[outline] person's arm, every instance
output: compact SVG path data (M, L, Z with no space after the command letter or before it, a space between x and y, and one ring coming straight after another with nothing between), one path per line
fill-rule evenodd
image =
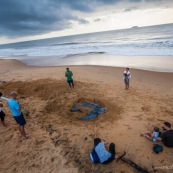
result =
M3 100L7 100L5 101L11 100L5 97L1 96L0 98Z
M21 112L21 108L20 108L16 111Z
M0 98L4 100L8 101L9 99L5 97L3 97L3 93L1 91L0 94Z
M73 76L73 73L71 71L71 76Z
M17 104L16 102L15 109L19 112L21 112L21 107L18 102Z
M131 73L129 71L129 80L131 77Z
M157 140L161 141L166 137L166 133L163 133L159 138L158 136Z

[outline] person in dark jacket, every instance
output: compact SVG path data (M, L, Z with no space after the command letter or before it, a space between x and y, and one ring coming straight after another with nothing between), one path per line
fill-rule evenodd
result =
M173 148L173 129L171 129L171 124L168 122L164 122L164 123L163 127L162 127L165 132L163 133L162 134L159 138L156 139L162 141L165 146L168 147Z

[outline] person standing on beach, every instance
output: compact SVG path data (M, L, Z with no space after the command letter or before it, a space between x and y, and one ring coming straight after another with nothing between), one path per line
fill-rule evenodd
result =
M17 101L16 102L17 97L17 93L13 91L10 94L11 99L9 99L5 97L2 96L2 93L0 93L0 98L7 101L7 102L9 106L13 116L18 125L19 129L19 133L20 132L23 139L27 139L28 137L26 135L25 128L24 128L26 123L25 119L21 110L21 107Z
M69 83L70 88L73 87L74 89L74 84L72 76L73 76L72 70L71 72L68 67L67 69L66 67L66 71L65 76L67 79L68 85Z
M127 69L126 67L126 69L123 74L123 78L125 83L125 89L128 90L129 89L129 85L131 76L131 74L128 67Z

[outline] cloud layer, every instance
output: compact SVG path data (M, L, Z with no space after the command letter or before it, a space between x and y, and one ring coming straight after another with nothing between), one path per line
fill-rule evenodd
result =
M106 6L112 5L116 5L121 4L121 8L124 9L124 12L129 12L137 8L137 6L141 3L145 5L149 4L149 6L155 3L163 5L166 3L168 4L171 3L171 0L155 0L154 3L151 3L151 0L96 0L27 0L29 1L21 0L0 0L0 36L16 37L32 35L36 35L65 29L72 27L72 23L75 21L80 25L90 23L85 19L74 14L77 12L85 13L89 15L99 9L103 9Z

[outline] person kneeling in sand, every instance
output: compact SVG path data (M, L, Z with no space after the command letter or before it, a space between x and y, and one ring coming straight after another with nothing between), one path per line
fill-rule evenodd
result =
M93 163L98 163L107 164L113 161L115 157L115 144L111 143L109 146L109 151L107 151L105 147L105 143L100 140L102 139L98 138L95 138L94 141L94 147L92 152L90 153L90 157ZM104 141L103 138L102 140Z
M158 139L157 137L157 140L162 141L165 146L171 148L173 148L173 129L171 129L171 124L168 122L164 122L163 127L162 127L165 132L163 133L162 134Z
M160 136L160 133L159 128L152 125L151 128L151 130L150 131L142 132L140 133L143 135L147 138L153 141L154 142L156 142L158 137Z
M13 91L13 92L10 93L10 95L11 99L9 99L5 97L2 96L2 93L0 93L0 95L1 99L6 100L9 106L13 116L15 120L19 126L19 130L21 134L23 139L27 139L28 137L26 135L24 127L26 123L25 119L21 110L21 107L17 101L16 102L17 97L17 93Z

